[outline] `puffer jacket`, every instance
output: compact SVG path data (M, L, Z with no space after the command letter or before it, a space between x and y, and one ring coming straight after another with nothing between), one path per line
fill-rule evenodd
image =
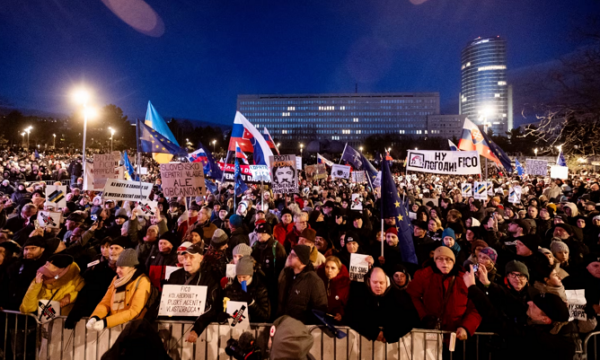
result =
M114 278L105 295L92 314L92 316L101 319L106 319L106 327L111 328L118 325L123 324L135 319L142 319L146 312L145 306L148 300L151 289L151 284L149 279L140 269L136 269L136 271L128 283L116 289L114 283L117 277ZM116 292L125 291L125 296L123 308L118 310L113 310L112 305Z
M471 335L473 335L481 322L481 317L468 297L468 290L463 280L463 272L459 270L459 266L455 265L448 275L443 275L434 264L416 272L414 279L408 286L407 291L411 297L414 305L421 319L427 327L431 327L431 322L435 323L436 319L441 317L441 330L455 331L459 327L463 327ZM453 286L444 311L443 307L444 297L451 282L452 277L456 278Z
M349 274L347 268L343 265L336 277L332 279L328 279L325 273L325 263L318 268L317 273L323 282L327 293L328 303L328 313L334 315L339 314L343 316L348 299L350 288L350 283Z
M279 277L279 291L278 316L287 315L291 316L301 321L305 324L316 324L317 320L311 311L314 309L325 312L327 309L327 297L323 283L314 270L313 264L309 262L303 270L299 274L295 274L292 268L288 267L284 268Z
M34 279L31 283L20 306L21 313L32 313L38 311L38 301L42 299L48 300L52 298L53 301L61 301L65 296L70 295L70 303L61 308L61 315L65 316L69 314L77 298L79 291L84 287L84 279L80 275L80 271L79 267L76 263L72 263L66 273L56 281L50 284L36 283Z
M262 282L259 276L254 275L251 283L247 287L247 291L243 291L241 285L236 279L224 289L224 298L228 298L232 301L243 301L248 303L248 309L251 322L267 322L270 317L271 309L268 292L266 287Z

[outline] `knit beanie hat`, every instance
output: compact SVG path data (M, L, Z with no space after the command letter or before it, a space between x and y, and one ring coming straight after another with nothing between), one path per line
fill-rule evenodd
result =
M121 208L117 210L115 214L115 218L120 218L129 219L129 216L127 214L127 210L123 208Z
M305 245L296 245L293 249L293 250L301 262L302 264L306 265L309 263L310 259L310 253L311 249L309 246Z
M275 320L273 324L275 329L272 342L273 344L270 354L270 359L306 359L314 342L313 336L309 332L303 323L289 316L285 315Z
M120 236L111 241L110 245L116 245L120 246L125 249L130 248L134 248L134 246L132 242L130 240L128 236Z
M557 295L550 293L541 293L534 296L532 300L536 306L542 310L553 322L565 322L569 320L569 311L567 306L565 302Z
M485 241L481 240L476 240L471 243L471 252L474 253L477 247L481 247L484 248L488 247L488 245Z
M226 233L221 229L217 229L213 234L212 238L211 239L211 243L210 243L213 248L219 248L224 245L228 242L228 237Z
M507 275L512 272L516 272L520 273L524 275L529 279L530 275L527 266L523 263L521 262L516 260L512 260L507 263L505 267L505 274Z
M246 275L253 276L254 272L254 259L250 256L243 256L238 262L236 265L236 275Z
M134 267L139 264L138 257L135 249L129 248L130 249L126 249L120 254L116 264L116 266L127 267Z
M165 240L170 242L173 248L177 249L181 243L181 241L178 235L169 231L166 232L160 236L160 240Z
M398 231L396 227L394 226L393 226L389 228L385 231L385 234L391 233L397 236L398 235Z
M496 264L498 255L496 251L492 248L491 247L487 247L481 250L480 249L480 253L487 255L492 261L495 265Z
M434 260L438 258L440 256L445 256L452 259L453 263L454 262L456 261L454 253L451 249L445 246L441 246L437 248L436 249L434 253Z
M23 249L24 248L28 246L35 246L45 248L47 247L47 243L42 236L34 236L28 238L23 245Z
M307 228L303 230L299 237L305 238L307 240L313 243L315 242L316 232L316 231L310 228Z
M445 228L442 234L442 240L447 236L449 236L456 240L455 233L455 231L454 230L450 228Z
M71 265L74 261L73 257L69 255L63 254L56 254L51 256L48 260L48 262L59 268L66 268Z
M550 243L550 248L553 254L559 252L569 252L569 248L567 244L561 241L552 241L551 245Z
M236 214L234 215L232 215L229 220L230 224L231 225L237 228L238 227L242 226L243 222L243 221L242 217Z
M234 247L234 250L233 248L232 253L235 257L235 255L250 256L252 253L252 248L246 244L245 243L241 243Z

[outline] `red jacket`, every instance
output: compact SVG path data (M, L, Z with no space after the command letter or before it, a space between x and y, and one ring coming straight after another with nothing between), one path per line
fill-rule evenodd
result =
M292 231L294 227L294 223L292 222L286 226L281 222L274 227L273 234L274 238L283 246L287 235L288 234Z
M325 264L323 264L317 269L317 273L324 283L327 292L328 300L328 313L335 316L338 313L343 316L348 299L350 286L349 272L344 264L336 277L330 280L327 277L325 273Z
M455 281L451 290L451 294L446 305L446 310L441 320L441 330L455 331L459 327L463 327L472 336L481 322L481 317L475 308L474 304L468 299L468 289L465 284L462 277L464 273L456 265L448 275L443 275L433 263L433 265L417 271L414 278L410 283L407 290L419 315L422 320L427 316L438 318L441 316L445 293L451 281L452 276L455 276Z

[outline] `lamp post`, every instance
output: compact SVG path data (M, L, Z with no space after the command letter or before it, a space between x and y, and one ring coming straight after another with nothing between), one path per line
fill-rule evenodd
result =
M487 133L488 127L491 124L486 120L494 114L494 111L492 107L489 106L484 108L483 109L480 113L482 114L483 127L484 133L488 134ZM485 158L485 179L487 182L488 176L488 160L486 156Z
M111 141L111 153L113 150L113 142L115 131L115 130L111 128L113 127L109 127L109 128L111 135L110 139Z
M83 107L84 122L83 133L82 156L82 167L84 176L85 176L86 160L86 144L87 124L88 118L91 118L97 115L96 110L88 106L91 97L88 91L84 89L77 89L73 94L73 99L75 102Z
M24 142L25 144L24 139L25 132L23 132L21 133L22 139L22 145L24 148Z
M359 149L362 154L363 151L363 146L360 146Z
M303 143L300 143L301 156L302 158L303 150L303 145L304 147Z
M27 148L29 151L29 147L30 131L32 130L32 126L30 126L24 130L27 134L27 139L28 137L27 144Z
M212 140L213 150L213 154L215 152L215 148L216 140Z
M56 143L56 134L53 134L53 149L56 149L55 145Z
M536 157L537 159L538 149L539 148L535 148L534 151Z

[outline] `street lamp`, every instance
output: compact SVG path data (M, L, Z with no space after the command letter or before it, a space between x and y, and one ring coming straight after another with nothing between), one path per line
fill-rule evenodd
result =
M53 149L57 148L55 146L56 138L56 134L53 134Z
M212 140L213 150L213 154L215 152L215 148L216 140Z
M111 153L113 150L113 140L115 132L115 130L110 127L109 128L111 135L110 139L111 141Z
M72 95L73 101L77 104L83 107L84 123L83 131L82 162L83 174L85 174L86 164L86 144L87 124L88 118L93 118L97 115L97 111L93 108L88 106L91 98L90 93L86 90L81 88L74 91Z
M22 145L24 148L24 138L25 132L23 132L21 133L22 139Z
M363 146L360 146L359 149L362 154L363 151Z
M534 151L536 157L537 159L538 149L539 148L535 148Z
M30 126L23 131L27 133L28 140L27 141L27 148L29 151L29 141L30 137L29 135L32 129L32 126Z
M302 156L303 150L303 145L304 147L303 143L300 143L301 156Z

